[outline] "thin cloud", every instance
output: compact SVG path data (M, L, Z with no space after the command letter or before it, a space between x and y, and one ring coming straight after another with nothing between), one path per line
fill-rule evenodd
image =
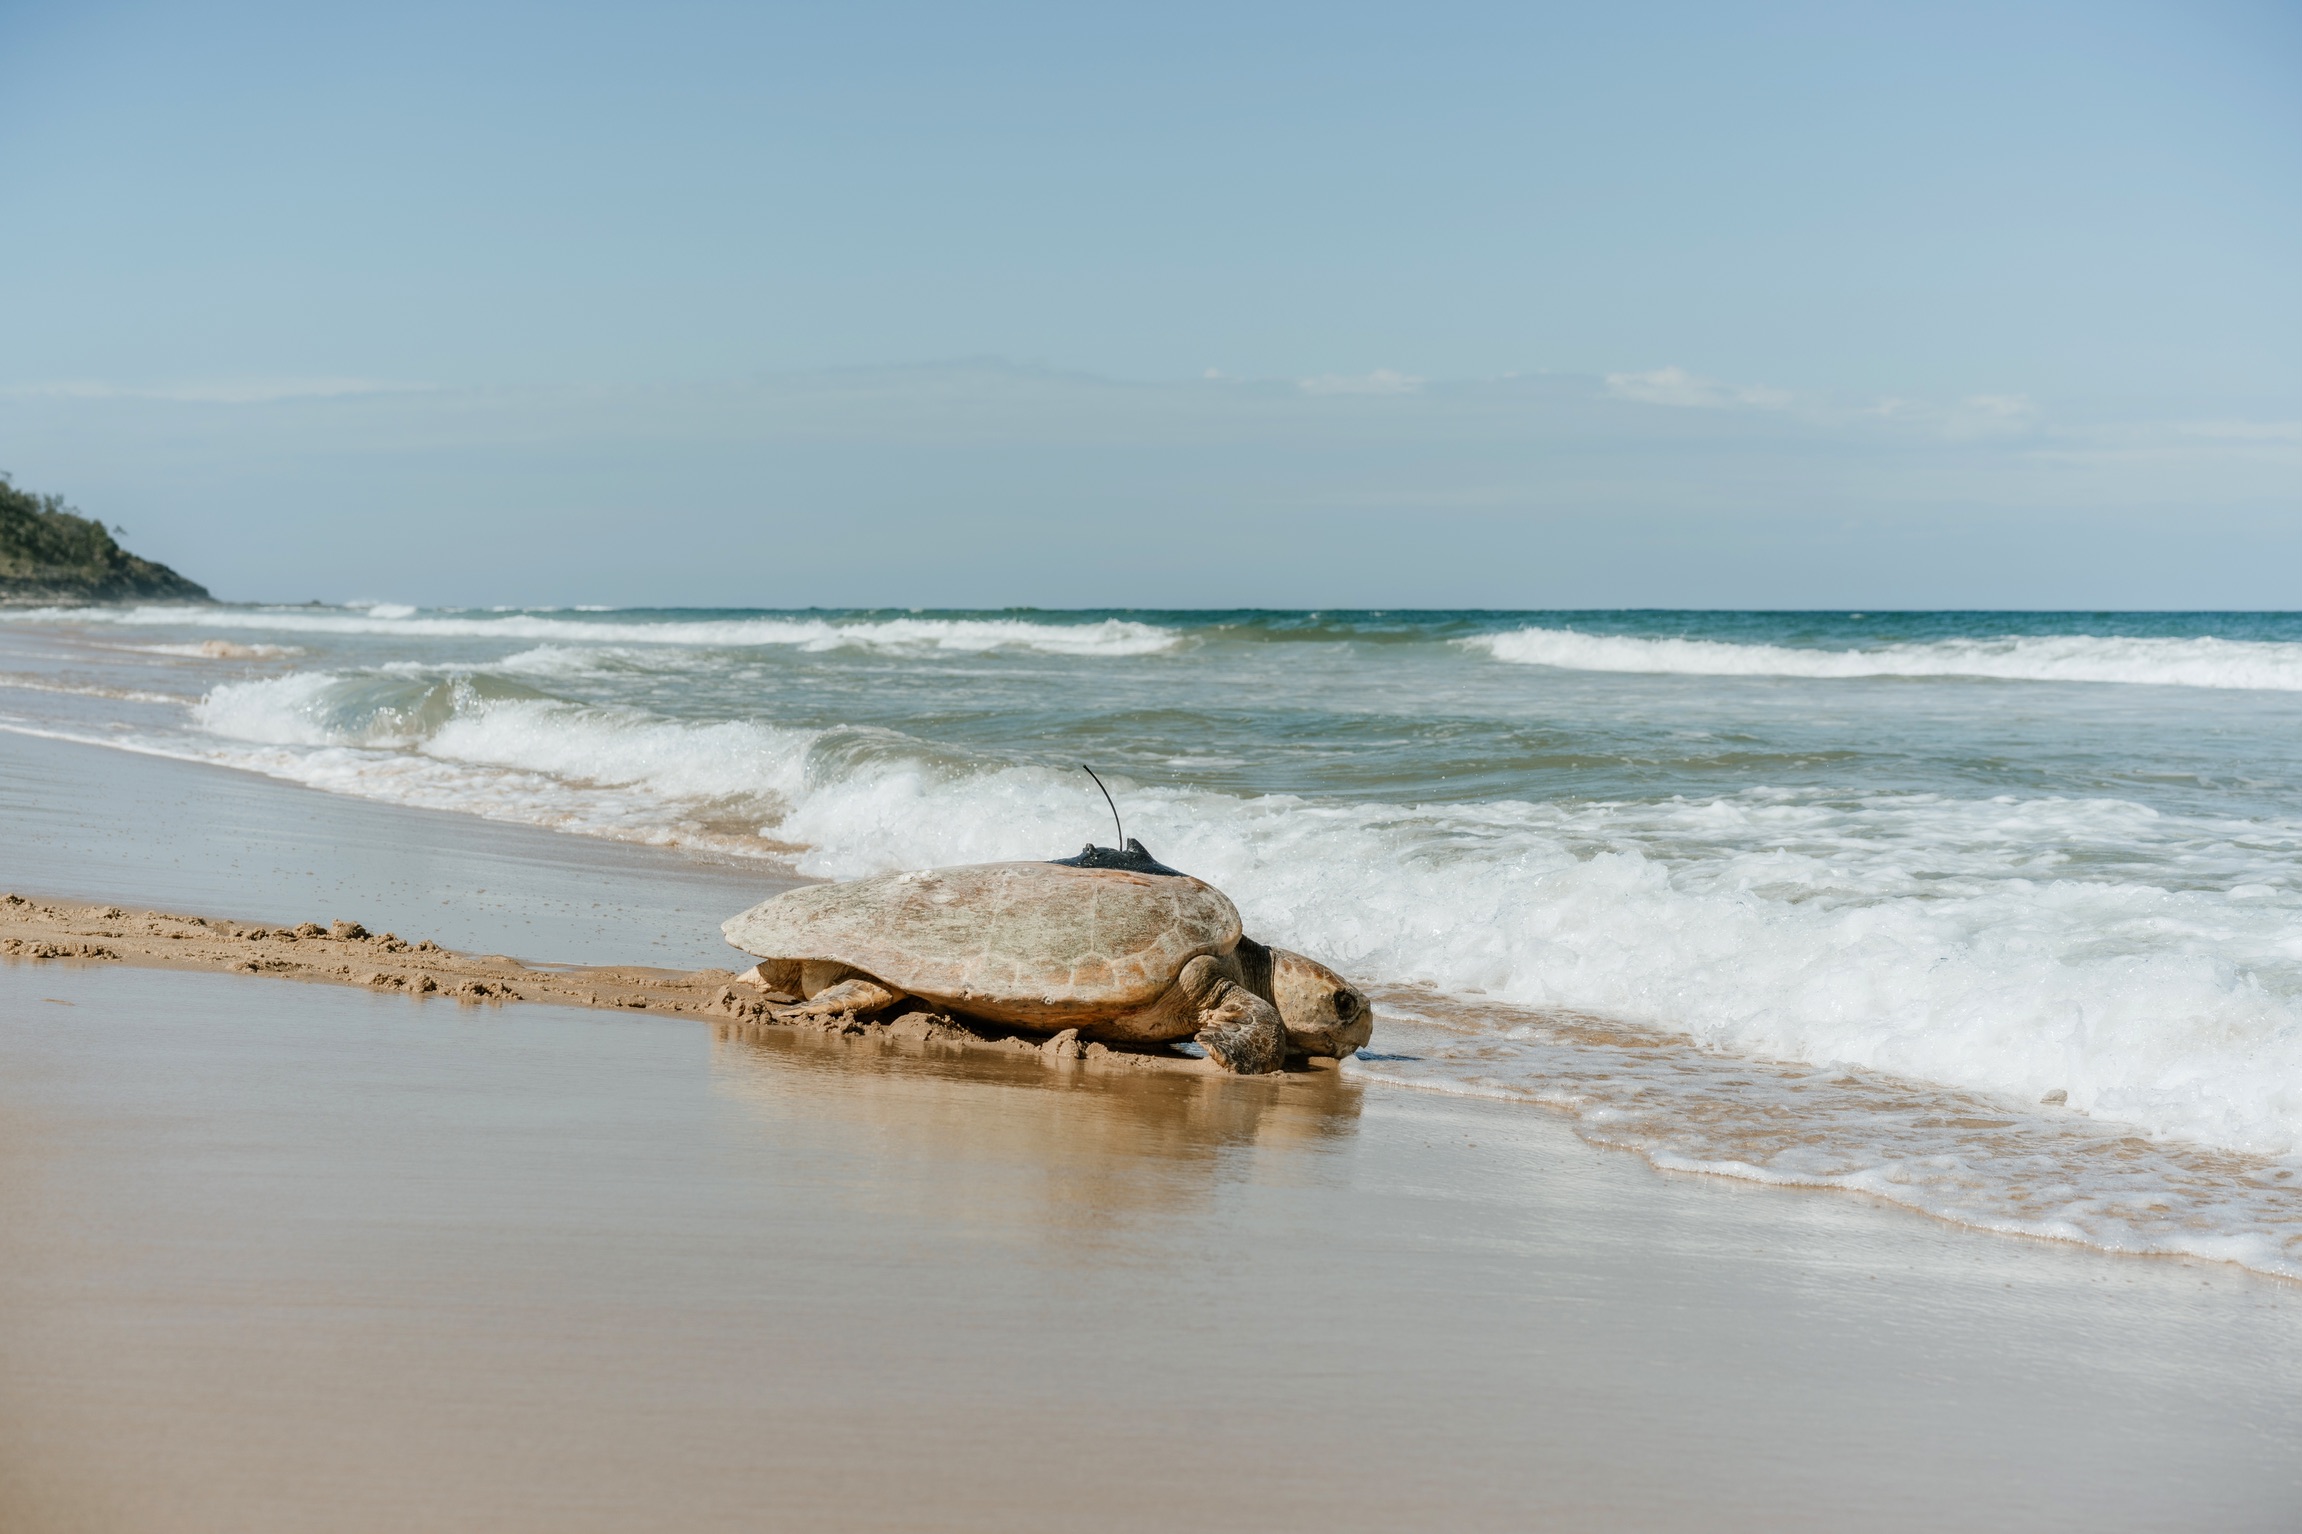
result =
M91 380L71 380L13 387L3 391L8 397L95 400L139 400L215 404L253 404L422 391L430 386L362 378L326 377L316 378L229 379L201 380L159 385L127 385Z
M1975 395L1960 401L1942 415L1942 430L1954 437L1978 437L2017 434L2032 430L2038 418L2037 406L2025 395Z
M1403 374L1389 369L1377 369L1368 373L1355 375L1327 374L1297 380L1298 387L1307 395L1400 395L1418 392L1426 381L1423 377Z
M2177 429L2182 435L2219 440L2273 442L2302 442L2302 421L2261 421L2226 420L2182 423Z
M1867 421L1884 422L1958 439L2029 433L2038 425L2039 409L2028 396L2017 394L1978 394L1947 405L1892 397L1854 406L1764 385L1736 385L1671 366L1650 371L1610 373L1603 379L1606 398L1677 409L1761 411L1788 414L1818 426L1849 425Z
M1609 396L1639 403L1681 408L1718 409L1733 408L1787 410L1798 402L1790 392L1765 386L1737 386L1691 373L1674 365L1650 371L1611 373L1604 379Z
M1879 400L1871 405L1844 411L1814 410L1818 417L1870 418L1936 430L1950 437L1974 437L2029 432L2039 424L2041 410L2029 396L2020 394L1983 394L1970 396L1948 405L1892 397Z

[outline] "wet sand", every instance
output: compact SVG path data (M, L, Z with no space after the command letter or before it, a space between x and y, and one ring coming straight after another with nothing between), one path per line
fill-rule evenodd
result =
M225 918L53 901L0 891L0 960L79 967L120 964L151 969L240 974L489 1006L532 1002L708 1018L733 1037L801 1029L855 1047L901 1047L918 1054L993 1053L1027 1056L1052 1069L1159 1071L1196 1074L1219 1070L1213 1062L1158 1046L1081 1045L1070 1032L1053 1038L936 1012L909 999L870 1017L790 1006L796 997L767 989L755 974L714 967L686 973L648 967L529 963L509 955L465 955L426 939L411 941L349 920L274 926ZM1305 1075L1337 1067L1330 1059L1292 1062L1282 1074Z
M0 889L64 901L120 904L289 926L347 918L470 953L689 970L737 961L718 931L722 919L796 882L765 864L703 858L458 815L370 803L234 771L0 731Z
M2136 1260L1964 1231L1855 1199L1663 1175L1535 1110L1354 1084L1057 1071L1023 1056L949 1055L643 1011L457 1005L391 992L100 962L17 959L0 968L0 1527L13 1530L1258 1529L2290 1529L2302 1485L2302 1288L2203 1263ZM425 816L387 812L401 829L387 856L356 840L308 844L362 920L392 921L390 880L474 855ZM622 848L637 907L718 909L726 870ZM177 765L89 756L114 793L168 793ZM291 824L342 824L282 788ZM281 922L310 912L248 901L229 908ZM450 906L441 941L481 949ZM215 877L188 836L184 882ZM48 889L128 902L137 890Z

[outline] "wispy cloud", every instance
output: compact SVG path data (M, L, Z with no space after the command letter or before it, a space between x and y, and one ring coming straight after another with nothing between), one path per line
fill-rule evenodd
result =
M1977 394L1948 404L1891 397L1860 404L1807 395L1766 385L1735 384L1694 374L1675 365L1649 371L1612 373L1604 376L1605 397L1634 403L1682 409L1771 412L1792 415L1819 426L1842 426L1879 421L1958 439L2013 435L2032 431L2039 422L2039 409L2028 396L2016 394Z
M2177 429L2184 436L2233 441L2280 442L2302 442L2302 421L2262 421L2225 420L2182 423Z
M1609 396L1639 403L1684 408L1721 409L1734 408L1784 410L1798 403L1791 392L1764 386L1732 385L1691 373L1675 365L1650 371L1610 373L1604 380Z
M1424 378L1387 369L1377 369L1364 374L1325 374L1297 380L1298 387L1307 395L1396 395L1416 393L1427 382Z
M1375 595L1522 606L1550 591L1704 600L1794 599L1809 550L1840 550L1850 582L1931 558L1927 600L2101 602L2096 572L2117 563L2128 603L2272 605L2288 534L2259 509L2290 503L2302 446L2302 413L2275 399L2145 419L2005 390L1880 399L1749 388L1676 371L1412 380L1396 369L1333 380L1272 371L1241 378L1124 379L967 360L616 388L579 382L410 389L351 376L0 390L0 443L24 480L130 522L160 558L183 553L196 575L238 592L443 591L468 602L505 600L504 569L561 596L622 579L577 531L635 524L673 528L645 577L650 598L696 602L757 600L731 568L765 569L803 540L811 569L897 571L915 596L958 578L987 594L1123 590L1193 601L1328 600L1345 572ZM1167 546L1251 533L1256 558L1224 561L1229 584L1208 584L1204 563L1144 555L1144 526L1175 527ZM2159 579L2195 525L2243 555L2192 561L2178 586ZM2018 533L2036 546L2036 572L2010 585L1994 539ZM361 519L377 516L428 535L363 541ZM678 561L676 549L701 545L749 551L739 561ZM1676 560L1678 587L1645 584L1657 549ZM441 587L440 537L469 552ZM853 582L807 588L809 600L877 590ZM988 555L974 525L1010 530ZM174 543L150 531L174 516Z
M249 378L198 380L152 385L123 384L94 380L71 380L16 386L0 390L7 397L99 400L112 399L218 404L249 404L423 391L427 385L352 377L322 377L318 378Z
M1983 437L2018 434L2032 430L2040 414L2034 402L2024 395L1975 395L1961 400L1949 407L1932 413L1945 434L1954 437Z

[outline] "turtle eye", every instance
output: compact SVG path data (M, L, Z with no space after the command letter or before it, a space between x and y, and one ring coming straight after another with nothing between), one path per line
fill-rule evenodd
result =
M1336 1016L1341 1020L1348 1021L1354 1014L1358 1004L1358 998L1349 990L1337 990L1332 997L1332 1005Z

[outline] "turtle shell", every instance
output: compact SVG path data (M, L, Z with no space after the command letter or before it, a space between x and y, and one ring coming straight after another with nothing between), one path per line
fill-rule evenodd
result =
M731 945L764 959L836 961L938 1006L1011 1023L1052 1027L1076 1026L1129 1013L1162 997L1191 958L1231 953L1241 939L1240 915L1223 893L1193 877L1023 862L946 867L789 890L724 923L723 931Z

